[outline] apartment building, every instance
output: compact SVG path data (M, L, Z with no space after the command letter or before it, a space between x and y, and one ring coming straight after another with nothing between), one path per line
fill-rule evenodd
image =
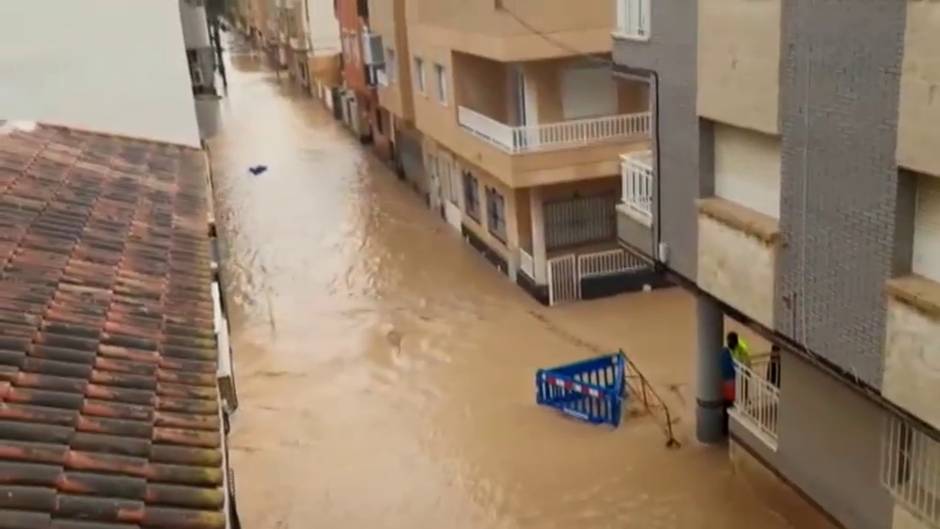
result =
M654 261L698 297L698 436L707 443L722 438L718 362L726 316L741 321L781 348L779 378L771 381L764 356L737 367L737 399L730 419L731 451L736 460L758 461L802 492L846 528L923 528L940 526L940 213L940 107L934 94L940 83L940 3L920 0L889 2L785 1L617 0L617 26L613 37L614 75L646 81L651 92L654 140L649 153L626 153L622 172L624 193L618 208L618 239L633 252Z
M337 0L336 11L339 22L343 62L342 74L343 86L340 103L342 119L362 142L375 142L380 152L389 153L389 137L388 133L376 116L378 104L376 89L376 73L383 61L381 39L369 29L369 2L365 0Z
M388 131L388 155L395 163L401 177L405 179L428 201L430 196L429 184L425 170L422 147L422 136L415 126L414 105L414 93L411 72L411 57L409 51L405 0L370 0L369 5L371 30L380 39L382 51L382 66L376 70L376 87L378 98L378 107L375 119L378 127Z
M614 206L620 195L620 154L649 150L649 102L646 82L613 78L610 73L611 32L615 6L608 0L581 1L575 11L566 0L409 0L404 7L406 37L385 38L385 87L379 88L382 105L403 122L413 110L415 126L421 135L429 204L475 248L510 278L545 303L554 303L597 295L610 287L611 272L628 272L634 267L617 244ZM408 89L412 95L412 107L407 104Z
M314 95L324 100L332 101L332 93L341 83L341 45L339 25L334 8L334 0L304 0L306 11L307 48L306 57L307 73L310 80L310 89Z
M180 15L187 60L189 67L191 80L194 93L213 95L217 94L215 83L216 59L215 52L210 38L206 4L206 0L179 0Z

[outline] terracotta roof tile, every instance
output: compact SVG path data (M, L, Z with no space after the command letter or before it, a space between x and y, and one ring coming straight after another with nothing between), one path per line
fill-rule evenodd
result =
M138 528L201 529L225 527L221 443L209 248L206 225L205 158L200 151L162 144L41 125L34 130L0 134L0 527L18 529L123 529Z

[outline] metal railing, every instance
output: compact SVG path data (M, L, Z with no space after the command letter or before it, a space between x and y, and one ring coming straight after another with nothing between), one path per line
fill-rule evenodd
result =
M534 280L535 278L535 265L533 256L524 250L520 248L519 250L520 268L528 277Z
M545 124L512 127L461 105L458 109L458 122L464 129L499 148L512 154L554 148L562 148L599 142L617 138L648 137L650 128L650 112L599 117Z
M766 440L774 447L777 439L779 388L768 379L768 371L770 367L770 355L760 355L752 357L748 366L735 360L735 396L734 409L740 421Z
M630 391L632 398L639 398L644 408L661 427L667 439L665 447L676 448L681 446L674 434L673 429L674 420L666 403L654 388L647 378L632 361L629 357L626 357L626 383Z
M650 150L640 152L621 155L622 197L623 204L637 220L644 222L648 226L652 224L653 180L652 154Z
M544 202L545 243L548 250L554 250L584 244L606 242L615 240L617 231L616 205L618 198L615 192L607 194Z
M882 484L892 495L898 503L921 519L926 521L930 527L940 527L940 443L913 425L896 416L888 416L883 434L881 465Z
M647 265L638 258L622 249L613 249L613 250L584 254L578 256L578 263L579 279L619 273L641 269Z

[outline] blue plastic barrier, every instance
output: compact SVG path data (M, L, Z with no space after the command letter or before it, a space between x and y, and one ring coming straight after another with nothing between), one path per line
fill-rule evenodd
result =
M537 404L555 408L569 415L594 424L609 424L615 427L619 426L623 404L628 395L625 379L626 356L621 352L588 360L548 369L539 369L535 377Z

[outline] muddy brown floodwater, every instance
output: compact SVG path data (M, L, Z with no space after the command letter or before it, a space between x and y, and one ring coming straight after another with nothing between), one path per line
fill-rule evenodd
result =
M760 494L750 480L729 463L727 447L704 447L693 442L693 390L694 308L690 296L674 289L547 309L534 302L472 251L318 104L288 88L253 58L236 50L230 66L230 95L220 103L218 135L211 141L220 229L228 244L223 266L232 316L239 405L230 440L242 521L247 528L475 528L761 528L808 527L808 520L787 521L780 498ZM629 417L618 430L581 424L534 404L534 370L622 348L639 364L672 407L682 449L668 450L660 426L650 417ZM266 164L269 171L254 177L246 168Z

